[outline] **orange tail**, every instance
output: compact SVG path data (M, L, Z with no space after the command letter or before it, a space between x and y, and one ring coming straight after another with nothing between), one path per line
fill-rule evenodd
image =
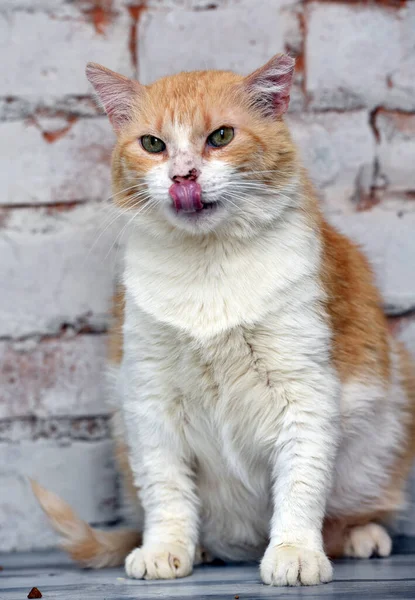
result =
M31 480L32 489L41 507L48 517L53 527L62 537L61 547L76 561L85 567L100 568L120 565L131 550L141 543L141 534L127 529L112 532L108 532L94 529L76 515L67 503L53 493L45 489L36 482Z

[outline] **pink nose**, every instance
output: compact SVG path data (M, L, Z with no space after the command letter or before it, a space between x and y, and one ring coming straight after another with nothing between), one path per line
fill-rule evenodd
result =
M176 183L181 183L185 181L196 181L196 180L200 174L200 172L195 168L191 168L186 175L173 175L172 180Z

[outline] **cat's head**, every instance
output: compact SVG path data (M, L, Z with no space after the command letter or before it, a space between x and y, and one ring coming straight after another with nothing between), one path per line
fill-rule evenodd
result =
M247 235L278 217L292 199L291 191L295 184L296 170L296 152L282 118L288 107L294 64L292 57L281 54L272 58L267 64L246 77L223 71L207 71L184 73L164 78L146 87L96 64L87 64L87 75L108 115L117 136L117 143L113 157L113 181L116 204L135 212L137 222L150 227L160 224L195 235L211 232L240 235Z

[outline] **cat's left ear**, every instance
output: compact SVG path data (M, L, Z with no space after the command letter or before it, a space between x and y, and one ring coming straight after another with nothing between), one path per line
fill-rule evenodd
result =
M295 60L287 54L277 54L272 58L263 66L258 69L244 79L244 85L245 91L250 95L250 102L252 106L258 108L265 116L274 117L278 117L287 111L290 98L290 92L293 80Z

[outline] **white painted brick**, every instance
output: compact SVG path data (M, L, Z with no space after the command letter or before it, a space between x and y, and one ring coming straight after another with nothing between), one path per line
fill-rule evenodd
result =
M415 71L415 39L413 33L415 29L415 2L409 2L406 8L392 10L384 7L341 3L317 3L310 3L308 8L306 46L307 80L307 91L313 99L312 107L328 108L332 107L345 108L364 106L374 107L380 105L410 110L415 108L415 79L412 75Z
M46 440L61 444L66 444L72 441L95 441L106 440L110 438L110 434L109 415L102 415L96 416L61 417L34 418L28 417L0 419L0 442L17 443L24 441Z
M27 96L43 94L61 96L68 94L85 94L92 92L85 76L85 66L88 61L99 62L110 68L128 75L134 73L128 46L131 22L131 18L127 9L117 12L100 34L95 28L91 18L77 7L78 3L73 3L71 13L61 14L58 9L55 15L45 12L17 11L0 14L0 55L8 58L0 62L1 95Z
M163 76L185 70L199 70L208 69L231 70L245 75L269 60L275 53L284 51L287 46L297 52L301 49L301 34L295 3L291 0L266 0L258 4L245 0L230 0L226 2L216 2L217 8L213 10L185 10L189 6L197 7L201 3L192 1L181 5L184 10L150 10L143 13L140 21L138 39L139 77L144 84ZM300 75L296 77L291 95L290 110L295 111L303 109L304 101ZM235 23L230 36L230 23ZM195 40L203 40L203 43L195 43ZM158 3L165 8L166 3ZM170 1L166 6L173 6Z
M57 333L63 323L72 324L85 324L100 329L107 323L109 305L113 290L113 277L115 269L115 256L108 253L117 235L111 226L106 231L103 222L104 207L96 203L77 206L73 209L50 212L46 209L21 209L7 212L2 217L3 223L0 229L0 280L6 293L0 294L0 336L20 337L40 333Z
M404 215L415 211L415 203L414 201L415 195L413 191L405 191L403 192L390 190L386 189L375 189L374 202L368 202L372 206L380 203L382 209L394 211L399 216ZM381 183L384 181L380 178L376 179Z
M113 13L115 17L117 12L134 3L130 0L2 0L1 5L2 10L10 12L15 11L44 11L54 16L56 15L74 19L79 18L80 14L87 14L94 9L100 9L104 12ZM162 4L166 0L160 0Z
M36 122L30 121L5 122L0 125L0 153L2 164L0 175L0 204L28 204L62 202L89 199L101 199L108 196L110 172L109 166L111 149L114 142L114 136L105 117L69 121L63 118L45 119L39 118ZM57 136L56 141L49 142L44 138L51 134Z
M108 412L105 389L106 335L79 335L71 338L45 339L38 343L34 341L21 343L0 342L0 378L2 382L0 389L0 419L32 416L43 417L100 415Z
M391 314L401 313L415 307L415 279L413 275L415 260L415 212L404 213L401 217L391 211L384 210L380 207L376 207L369 211L346 215L332 215L331 220L345 233L362 245L374 268L378 283L382 292L387 312Z
M380 142L377 153L379 161L380 174L389 189L397 191L415 190L415 115L410 115L402 113L380 111L376 116L375 124L380 136Z
M26 10L41 10L56 9L57 6L64 5L65 0L2 0L1 7L3 12L7 11Z
M210 2L209 0L147 0L146 3L147 7L152 8L156 8L161 10L182 9L192 10L195 9L202 9L206 8L209 4L213 4L216 6L224 6L228 4L228 0L219 0L219 2L215 1Z
M46 96L38 97L33 96L29 97L12 97L0 98L0 121L11 121L27 119L33 123L33 114L70 114L74 116L87 117L102 115L103 112L94 98L90 96L67 96L62 98L58 98L51 96Z
M291 114L286 118L294 139L298 144L305 164L318 190L322 194L326 210L330 212L352 212L355 207L352 201L357 187L361 185L362 179L371 177L375 153L375 140L369 125L369 116L365 110L346 113L325 112L318 114Z
M0 444L0 488L3 492L0 496L0 551L7 551L49 547L55 544L57 540L32 494L26 477L32 477L64 498L85 520L95 523L104 523L116 519L116 483L112 460L112 443L107 441L88 443L76 442L69 446L60 446L46 442L23 442L19 444Z
M288 32L292 35L293 22L289 12L281 9L286 3L268 1L259 3L245 2L236 7L230 2L226 5L215 10L193 11L186 10L166 11L149 11L141 17L138 39L139 72L141 80L145 83L152 81L162 76L185 70L212 69L232 70L244 74L248 73L267 61L274 54L283 50Z
M162 10L180 9L197 10L204 12L211 10L215 10L227 7L237 8L243 8L252 4L252 0L146 0L146 6L150 8L156 8ZM273 4L277 9L281 9L294 6L299 4L299 0L262 0L263 4L267 2Z

